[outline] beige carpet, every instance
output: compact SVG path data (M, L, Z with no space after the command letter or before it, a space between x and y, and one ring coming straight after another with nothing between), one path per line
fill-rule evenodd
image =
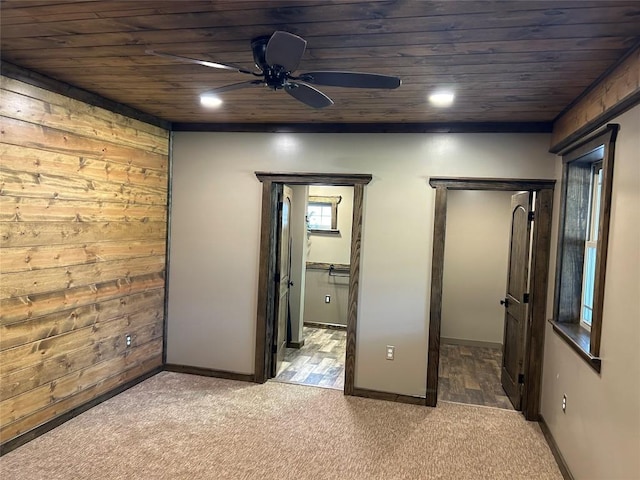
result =
M173 373L163 372L0 458L0 477L4 479L282 479L492 479L563 479L537 424L526 422L517 412L443 402L435 409L345 396L335 390L270 382L260 385Z

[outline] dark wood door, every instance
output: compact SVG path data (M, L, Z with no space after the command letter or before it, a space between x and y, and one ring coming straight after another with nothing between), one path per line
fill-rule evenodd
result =
M279 279L277 288L278 296L276 314L276 331L274 337L275 341L274 356L272 363L272 376L276 376L280 370L286 349L287 331L287 322L289 310L289 297L290 281L291 259L291 234L290 229L292 188L284 186L280 212L280 216L278 260L278 267L277 278Z
M501 302L505 308L505 315L503 345L503 354L501 374L501 383L516 410L520 410L524 377L525 338L527 325L528 306L529 269L531 245L531 220L530 216L532 201L532 192L522 192L512 196L511 205L511 226L510 247L507 286L505 298Z

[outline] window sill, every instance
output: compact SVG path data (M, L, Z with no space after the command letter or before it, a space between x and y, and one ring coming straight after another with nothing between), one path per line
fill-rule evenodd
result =
M595 356L590 353L590 333L578 324L557 322L550 319L549 322L553 327L554 331L584 360L599 374L601 370L601 358Z
M319 229L310 229L307 231L311 234L330 235L334 235L339 236L340 234L340 230L336 229L325 230Z

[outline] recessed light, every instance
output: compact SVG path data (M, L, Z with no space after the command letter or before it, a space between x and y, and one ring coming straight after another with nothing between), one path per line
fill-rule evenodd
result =
M201 95L200 97L200 101L203 106L210 108L216 108L222 105L222 100L218 97L211 95Z
M446 107L452 105L455 95L451 92L440 91L442 92L435 92L429 96L429 100L432 105L439 107Z

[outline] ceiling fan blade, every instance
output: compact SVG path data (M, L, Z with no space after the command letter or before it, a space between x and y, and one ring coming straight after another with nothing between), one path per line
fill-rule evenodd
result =
M401 84L401 79L397 77L385 75L354 72L330 71L320 71L316 72L308 72L301 74L299 78L305 82L319 85L356 88L391 89L398 88Z
M294 98L311 107L318 109L330 106L334 103L331 99L323 93L313 87L300 82L289 82L285 87L285 91Z
M234 90L264 85L265 84L263 80L254 80L232 84L221 87L204 92L202 95L214 95Z
M283 31L276 31L271 37L266 47L265 57L266 61L269 65L280 65L288 72L292 72L296 70L305 51L307 42L299 36Z
M179 56L167 53L150 50L146 50L146 53L153 55L172 59L188 63L192 63L214 68L223 69L243 73L255 75L261 75L261 73L256 73L242 67L231 64L225 64L203 60L196 59L188 57Z

